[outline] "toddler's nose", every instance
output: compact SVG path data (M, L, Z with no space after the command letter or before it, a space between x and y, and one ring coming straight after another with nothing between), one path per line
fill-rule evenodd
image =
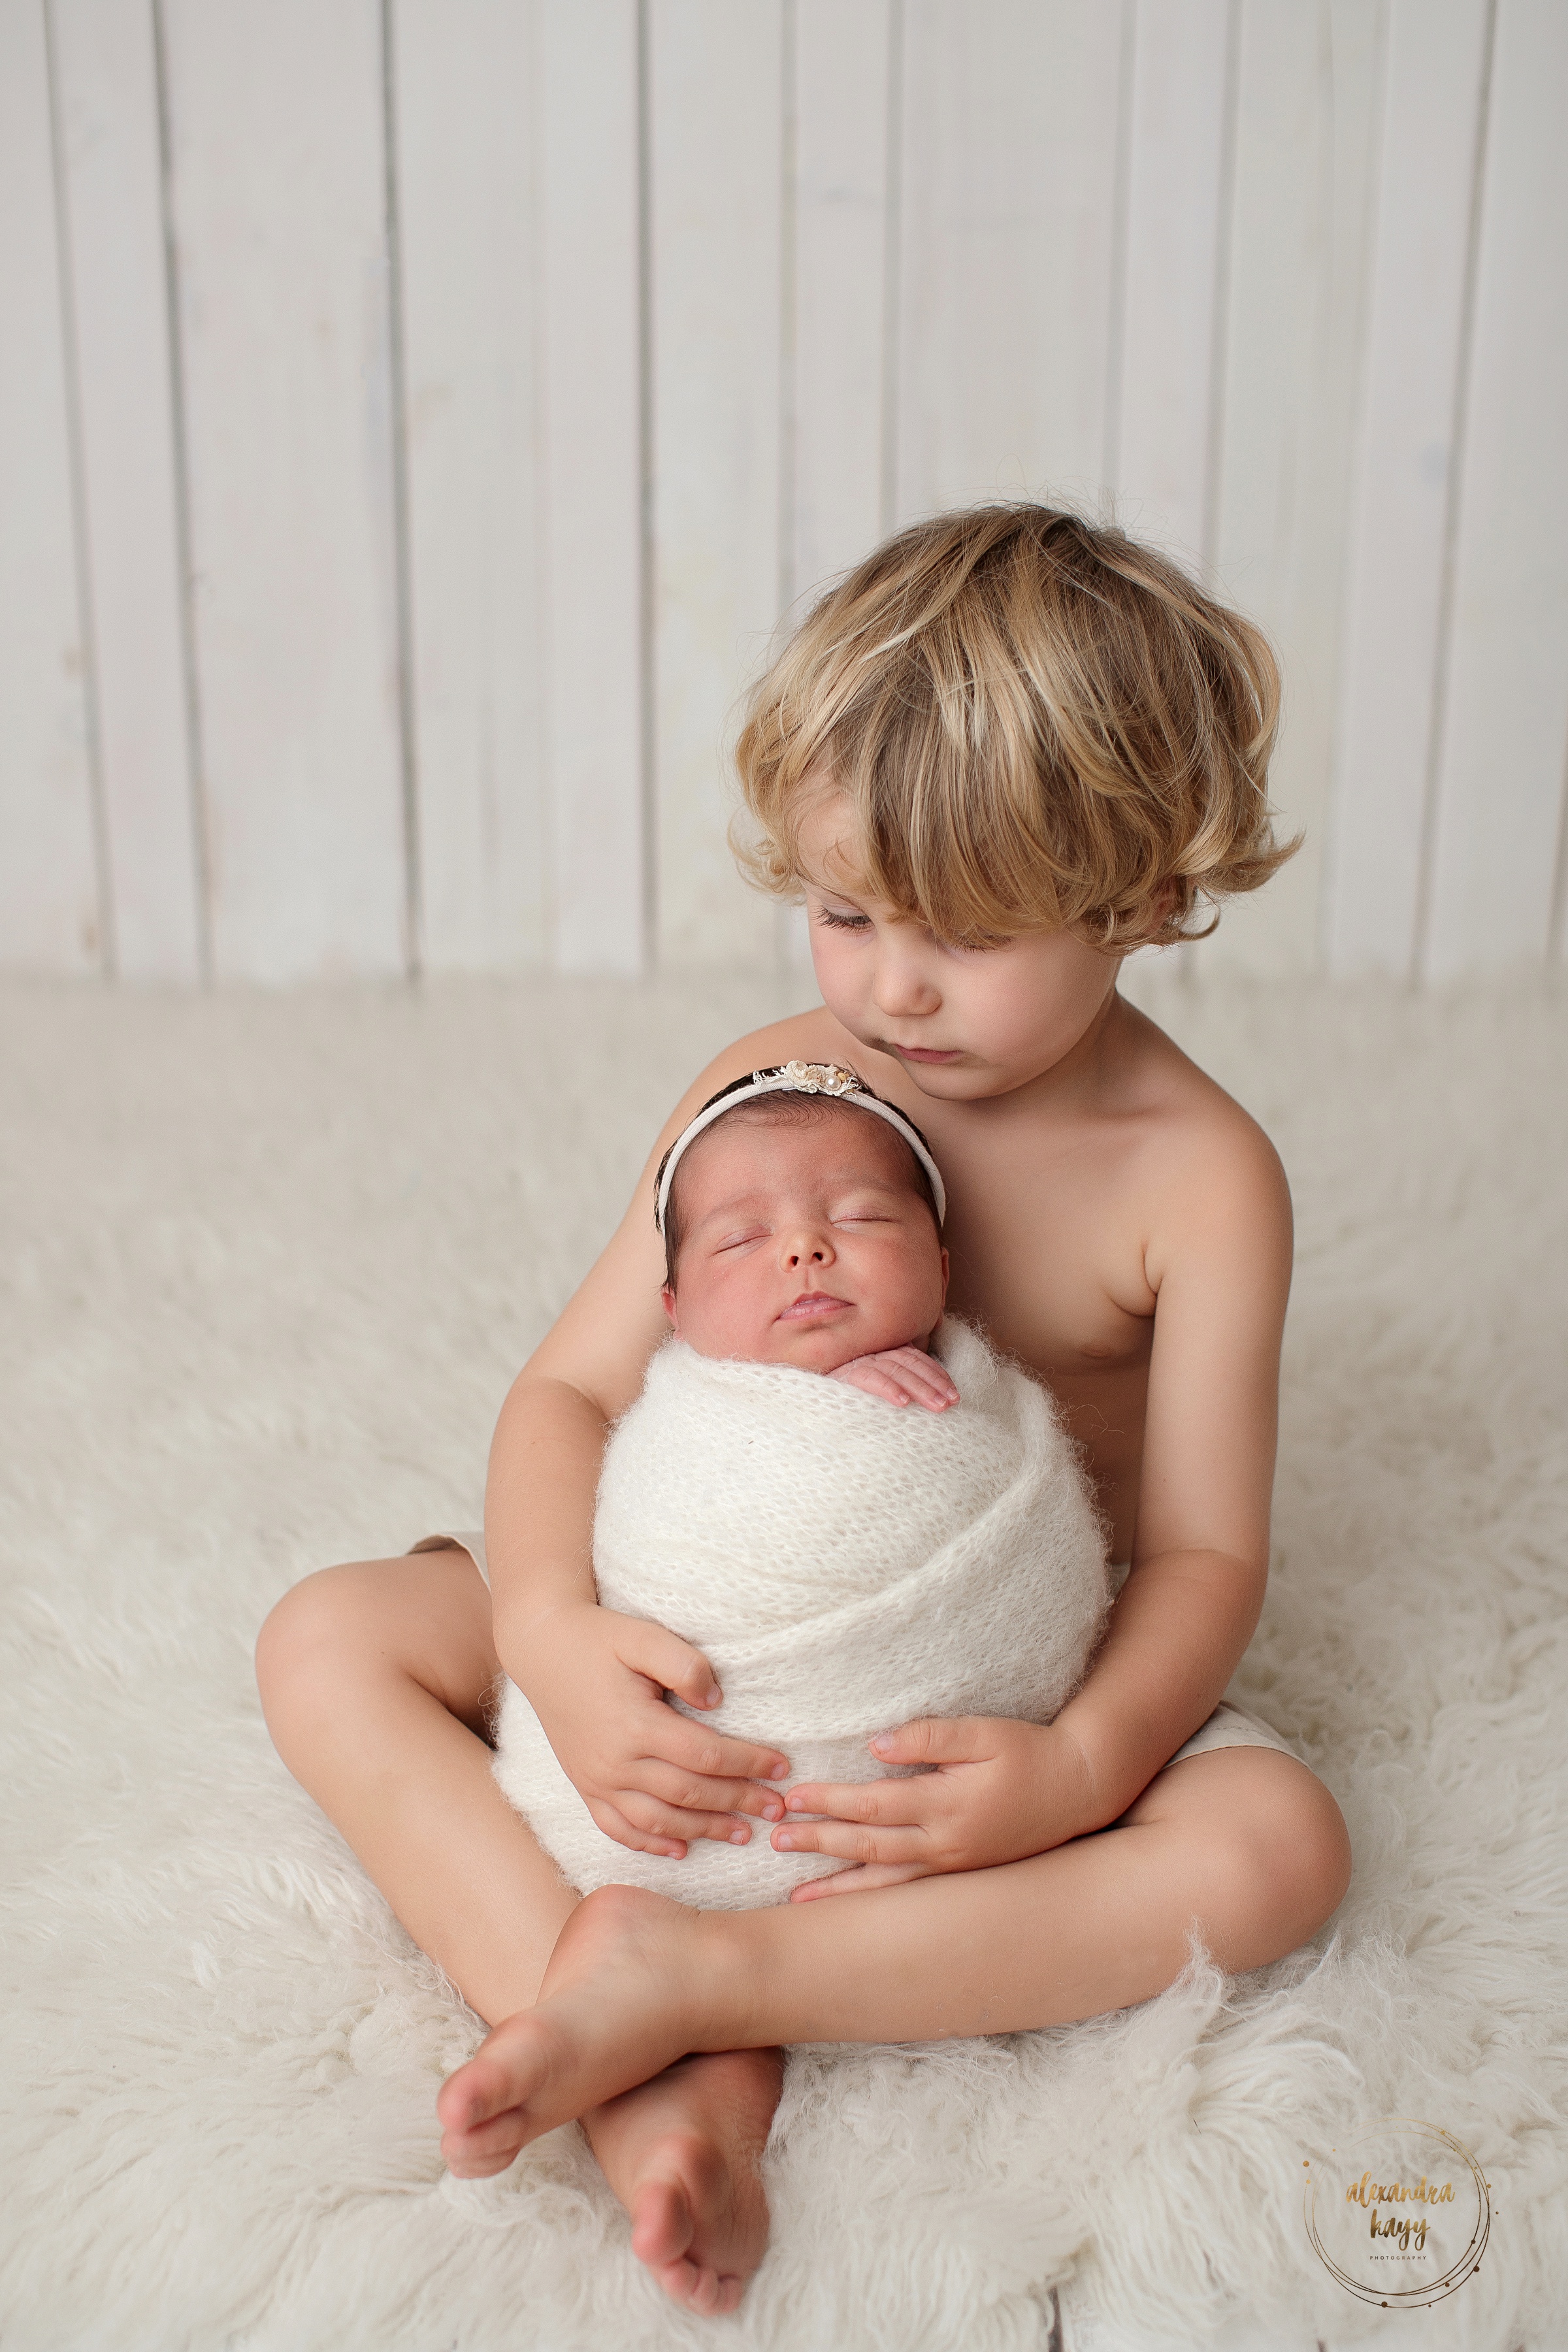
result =
M941 1005L941 992L917 953L899 947L887 949L879 957L873 979L871 994L876 1007L888 1018L916 1018L931 1013Z

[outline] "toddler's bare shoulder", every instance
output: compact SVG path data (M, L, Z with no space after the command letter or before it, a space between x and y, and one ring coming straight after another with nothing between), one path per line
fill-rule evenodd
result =
M1151 1204L1150 1231L1159 1230L1172 1242L1205 1234L1240 1242L1249 1234L1265 1247L1289 1247L1291 1210L1289 1184L1279 1155L1261 1124L1219 1084L1163 1038L1166 1052L1151 1057L1139 1157Z

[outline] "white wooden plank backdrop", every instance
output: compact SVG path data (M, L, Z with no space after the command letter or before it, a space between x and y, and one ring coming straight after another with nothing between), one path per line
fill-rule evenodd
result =
M123 976L195 979L206 964L204 814L195 798L189 719L173 366L162 200L163 164L154 21L142 0L56 0L53 15L62 196L58 232L69 255L80 426L79 498L85 546L82 589L90 610L97 751L102 798L115 967Z
M87 654L89 619L81 499L72 494L80 457L79 412L72 395L76 372L68 346L68 250L58 232L60 128L52 99L48 29L37 0L0 0L0 277L8 349L0 377L0 928L6 958L23 966L69 972L115 969L93 736Z
M1285 656L1289 706L1275 794L1307 846L1265 895L1231 911L1210 954L1249 968L1447 976L1563 961L1568 863L1568 13L1551 0L0 0L0 963L164 982L799 958L800 929L744 892L726 856L726 751L739 696L784 614L897 522L953 501L1024 492L1083 501L1170 545L1265 622Z

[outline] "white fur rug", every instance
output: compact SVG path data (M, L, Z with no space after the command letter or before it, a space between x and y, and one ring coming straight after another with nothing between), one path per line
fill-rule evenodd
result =
M775 2244L737 2320L708 2325L672 2314L626 2253L624 2223L572 2133L552 2135L497 2186L444 2187L431 2103L440 2078L478 2034L269 1751L250 1681L249 1643L269 1601L312 1563L387 1550L477 1513L489 1424L509 1376L608 1229L662 1108L709 1046L784 1005L784 984L500 985L201 999L15 989L0 1000L4 1641L5 2001L0 2002L0 2338L8 2351L631 2352L716 2343L759 2352L1037 2352L1048 2339L1057 2284L1067 2343L1131 2352L1392 2343L1536 2352L1568 2342L1568 2133L1564 2121L1568 1585L1568 1003L1536 993L1446 1001L1248 984L1195 992L1155 970L1136 989L1277 1135L1295 1181L1300 1220L1272 1595L1237 1695L1305 1745L1348 1814L1358 1874L1334 1928L1287 1964L1228 1984L1201 1964L1160 2001L1083 2029L931 2053L801 2053L773 2143ZM1349 2296L1310 2252L1302 2221L1303 2159L1390 2113L1443 2125L1473 2150L1491 2184L1495 2223L1483 2271L1432 2311L1392 2318Z

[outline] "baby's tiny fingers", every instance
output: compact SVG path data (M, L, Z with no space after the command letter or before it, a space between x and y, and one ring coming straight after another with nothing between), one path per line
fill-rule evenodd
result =
M862 1360L830 1376L869 1394L900 1406L910 1402L908 1384L874 1360Z
M881 1360L902 1381L911 1395L921 1402L936 1404L939 1409L958 1402L959 1392L950 1375L937 1360L918 1349L908 1348L890 1352Z
M829 1376L900 1407L915 1402L929 1410L941 1411L958 1401L958 1392L943 1369L917 1348L906 1348L853 1360Z

